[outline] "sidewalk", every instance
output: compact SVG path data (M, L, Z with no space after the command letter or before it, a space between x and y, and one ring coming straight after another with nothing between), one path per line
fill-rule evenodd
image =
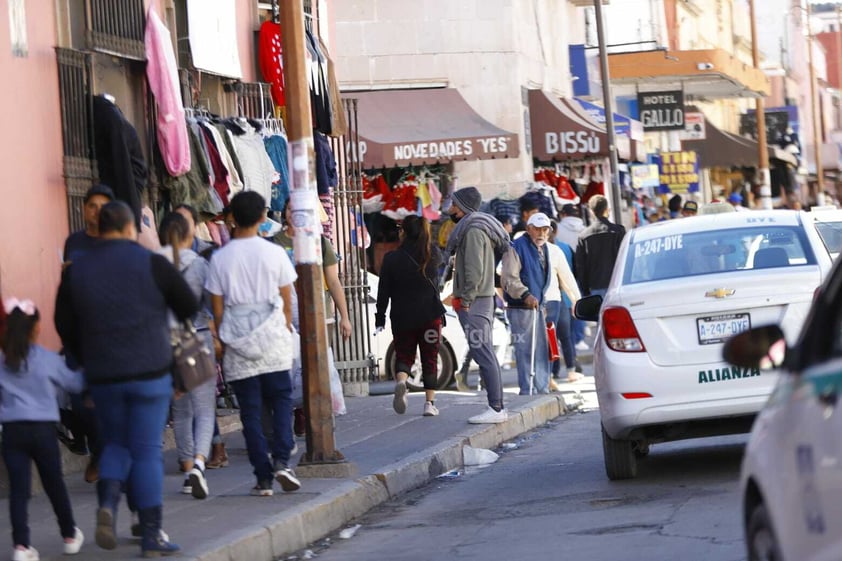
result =
M422 417L423 393L410 393L407 413L401 417L392 411L392 395L346 398L348 414L336 418L336 446L357 469L357 475L350 479L302 479L302 490L285 495L276 483L274 497L253 497L248 494L254 482L241 433L226 435L230 467L206 471L211 494L204 502L179 493L184 475L178 472L174 450L165 453L164 527L174 541L182 546L181 558L208 561L271 561L300 549L342 527L380 503L422 485L441 474L462 466L462 449L464 445L491 449L566 412L563 395L517 396L510 371L504 376L509 420L501 425L468 425L466 419L487 407L484 393L439 392L436 399L439 417ZM66 476L77 523L86 535L86 543L77 559L96 561L139 558L139 546L130 537L130 519L127 507L121 506L117 523L121 540L117 551L100 550L93 542L93 526L96 503L95 486L84 483L81 473ZM29 516L33 545L41 554L41 559L69 559L61 554L61 542L50 504L42 494L31 500ZM0 558L12 553L7 499L0 500ZM592 377L587 382L561 387L565 391L592 388ZM298 439L301 452L306 444Z

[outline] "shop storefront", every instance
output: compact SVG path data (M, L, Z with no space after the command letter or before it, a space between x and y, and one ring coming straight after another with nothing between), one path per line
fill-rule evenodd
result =
M455 88L391 90L346 93L344 97L356 104L358 119L357 137L351 138L351 158L358 161L362 170L364 221L372 241L369 250L368 269L377 274L383 255L398 245L398 223L409 214L421 214L436 225L441 216L442 203L458 186L453 170L453 162L515 158L519 155L517 134L502 129L485 120L471 108Z

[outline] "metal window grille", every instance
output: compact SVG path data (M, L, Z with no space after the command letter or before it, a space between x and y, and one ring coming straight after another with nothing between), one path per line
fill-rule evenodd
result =
M357 99L343 100L343 108L346 112L348 127L347 136L330 139L337 162L339 181L334 193L335 215L335 248L340 255L339 273L345 292L349 315L354 328L351 338L345 341L338 332L339 322L335 323L331 335L336 360L335 364L343 382L349 384L365 383L375 380L377 373L377 366L371 351L370 335L374 326L370 324L369 317L370 287L368 283L362 205L363 188L361 159L353 153L355 147L360 146L357 124Z
M274 117L274 103L271 96L271 88L270 84L264 83L242 83L242 92L240 95L240 116L248 118L260 119L268 117Z
M86 0L87 40L88 49L137 60L145 60L144 38L145 24L143 0Z
M58 67L63 146L63 171L66 182L70 230L76 230L84 227L82 207L84 194L97 179L97 168L94 156L92 132L92 66L90 53L63 48L56 49Z

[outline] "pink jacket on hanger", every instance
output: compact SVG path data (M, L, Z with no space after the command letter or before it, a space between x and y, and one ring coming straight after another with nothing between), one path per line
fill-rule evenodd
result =
M177 65L172 45L170 32L151 6L148 12L145 36L145 47L147 59L146 73L150 89L155 97L157 108L157 136L159 148L166 168L169 174L175 177L190 171L191 165L189 138L181 96Z

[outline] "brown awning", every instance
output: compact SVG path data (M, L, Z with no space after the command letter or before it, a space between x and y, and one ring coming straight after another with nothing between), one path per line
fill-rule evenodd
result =
M344 97L358 100L358 128L364 169L400 167L444 163L460 160L481 160L517 157L519 153L518 135L499 128L484 119L473 110L455 88L437 89L391 90L346 93Z
M533 157L539 161L544 162L587 159L605 157L609 155L606 129L594 121L590 116L575 100L557 97L550 93L539 90L530 90L528 94ZM628 139L617 137L619 157L625 159L630 157L631 148Z
M683 150L695 150L699 156L699 164L701 168L726 167L756 167L758 163L758 147L755 141L721 130L712 124L705 118L705 132L706 138L702 140L682 140L682 146ZM699 110L688 106L686 111L697 111Z

